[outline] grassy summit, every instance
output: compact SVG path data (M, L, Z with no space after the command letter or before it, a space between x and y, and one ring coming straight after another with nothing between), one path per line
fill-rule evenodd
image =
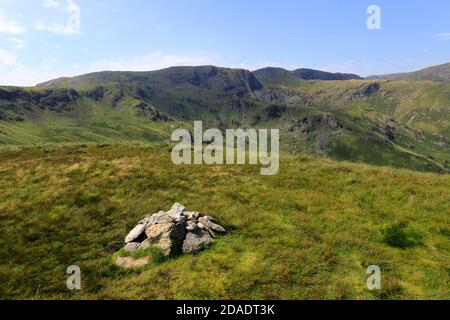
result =
M38 147L2 147L0 154L0 298L111 298L144 299L192 298L265 299L340 299L448 298L450 244L449 190L450 177L433 174L316 159L300 156L282 155L279 175L262 177L257 166L174 166L170 160L169 147L164 145L114 144L59 145L55 144ZM147 214L166 208L176 201L215 215L229 232L205 252L158 261L143 269L134 271L122 271L113 266L111 257L123 246L123 238L136 222ZM72 293L65 288L67 267L73 264L81 266L83 291ZM371 292L366 289L366 268L373 264L380 265L382 272L382 290Z

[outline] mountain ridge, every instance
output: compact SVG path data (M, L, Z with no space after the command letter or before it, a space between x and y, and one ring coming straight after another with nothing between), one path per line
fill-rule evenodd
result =
M450 81L450 63L447 63L428 67L412 72L396 73L384 75L375 75L367 77L367 79L372 80L380 79L391 80L417 81L428 81L445 82Z
M437 65L428 67L415 71L382 75L373 75L364 78L356 74L348 73L336 73L307 68L301 68L293 70L289 70L279 67L267 67L251 71L240 68L227 68L210 65L198 66L174 66L162 69L150 71L111 71L107 70L94 72L71 77L61 77L40 83L35 86L39 88L50 87L67 86L76 87L81 82L89 82L90 78L97 81L116 83L122 83L133 77L145 79L151 78L156 75L176 71L192 72L209 70L211 72L216 72L219 70L224 70L240 72L253 75L258 80L267 84L280 83L290 84L300 80L322 80L326 81L359 80L394 80L417 81L432 81L441 82L450 81L450 63Z
M292 84L299 81L304 80L322 80L326 81L335 80L362 80L363 78L355 74L343 73L334 73L312 69L302 68L291 71L282 68L270 67L263 68L253 71L253 73L258 79L264 83L269 84Z
M197 86L202 86L214 85L214 83L208 83L209 79L213 78L219 74L228 79L221 79L224 81L231 81L240 78L249 89L253 90L263 87L250 71L243 69L224 68L211 65L203 66L186 66L172 67L151 71L103 71L90 73L72 77L62 77L35 85L39 88L64 87L78 87L81 85L88 85L93 83L112 84L123 84L130 81L143 82L161 81L162 78L167 81L171 81L175 84L187 82ZM231 79L232 76L236 79Z

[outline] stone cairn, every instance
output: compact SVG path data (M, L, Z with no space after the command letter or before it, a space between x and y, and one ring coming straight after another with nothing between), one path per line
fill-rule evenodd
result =
M130 253L151 247L159 248L167 256L171 256L182 253L190 253L197 252L213 242L217 235L227 231L218 224L216 219L203 213L186 211L184 206L176 202L168 212L161 211L158 213L147 216L136 225L125 238L125 250Z

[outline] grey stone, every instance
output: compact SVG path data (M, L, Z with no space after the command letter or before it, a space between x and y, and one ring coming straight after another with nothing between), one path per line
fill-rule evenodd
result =
M215 222L216 224L217 220L216 218L215 220L215 218L208 215L204 215L198 218L199 221L208 221Z
M166 212L160 211L160 212L151 216L148 222L147 223L147 228L152 225L159 224L169 223L173 221L173 220Z
M162 234L171 230L174 224L170 222L168 223L158 224L152 225L145 230L145 232L148 238L147 240L151 243L153 243L157 242Z
M198 229L198 228L197 224L193 221L188 221L187 225L186 226L186 230L189 231L194 231Z
M178 203L175 203L172 207L167 213L168 216L174 221L179 222L182 218L183 214L185 210L185 207Z
M126 252L132 253L138 251L141 247L141 243L137 242L130 242L129 244L128 242L124 248Z
M142 224L138 224L138 225L134 227L126 237L125 239L125 243L129 243L132 242L138 238L144 233L146 226L147 225Z
M183 253L191 253L196 252L202 249L206 246L214 242L214 240L208 232L203 230L198 229L198 230L192 232L188 232L185 239L183 243L182 249Z
M206 227L200 222L198 222L197 225L198 228L202 230L206 230Z
M148 257L140 258L141 259L136 259L129 257L118 257L116 260L115 264L120 267L126 269L137 268L142 267L148 264L150 261Z
M150 247L151 245L150 241L147 239L145 240L141 243L141 249L146 249Z
M176 224L170 223L162 224L158 224L151 226L146 230L146 234L148 237L147 242L148 240L149 245L156 247L162 250L166 256L178 254L177 253L181 252L181 247L182 243L186 236L186 230L184 226L184 222Z
M213 220L209 218L211 217L206 216L204 217L199 218L199 222L203 225L208 229L210 229L213 231L215 231L221 233L225 233L226 231L224 228L217 224L211 221Z
M164 218L166 215L167 214L163 211L160 211L160 212L150 215L146 216L144 219L139 222L139 224L143 224L146 225L146 229L147 228L151 225L158 223L159 220Z
M198 219L199 215L199 213L197 212L184 212L184 214L189 222L189 220L192 221L196 221Z

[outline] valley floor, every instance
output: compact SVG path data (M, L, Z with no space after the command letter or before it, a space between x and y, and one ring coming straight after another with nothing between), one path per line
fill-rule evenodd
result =
M281 158L280 174L271 177L261 176L258 166L176 166L171 164L169 147L152 145L55 145L36 147L2 147L0 151L0 299L316 299L450 299L449 281L450 241L450 176L285 155ZM200 210L219 218L222 225L231 231L202 253L171 258L134 271L119 270L112 263L112 255L122 247L125 235L143 216L169 207L175 202L180 202L190 210ZM74 264L81 268L82 291L69 292L66 287L66 268ZM382 290L368 291L366 268L371 265L381 266Z

